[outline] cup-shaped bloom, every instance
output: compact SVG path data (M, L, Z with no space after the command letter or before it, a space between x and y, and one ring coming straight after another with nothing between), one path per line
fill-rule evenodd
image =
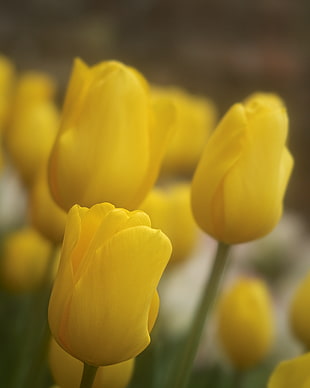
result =
M7 118L10 106L12 94L13 85L15 77L15 70L14 66L9 59L4 56L0 55L0 132L2 132L7 123Z
M303 388L310 388L309 364L310 366L310 352L303 355L280 363L279 363L273 372L269 380L268 384L268 388L290 388L294 387Z
M246 100L244 104L239 103L232 106L226 114L208 140L194 176L192 186L192 205L193 213L197 223L204 231L220 241L231 244L244 242L259 238L270 232L280 219L283 206L283 199L293 164L293 159L286 146L288 127L288 120L286 112L281 100L276 95L256 94Z
M265 284L260 280L252 278L241 278L233 284L233 286L223 294L219 302L217 312L218 335L224 349L234 367L244 369L251 367L263 360L270 350L274 339L274 317L270 295Z
M173 250L170 263L180 261L186 259L194 248L197 241L198 233L198 229L193 218L190 205L190 185L184 182L173 185L166 188L154 188L143 202L140 207L144 211L150 216L153 227L161 229L169 238L173 246Z
M143 211L129 211L117 208L108 203L94 205L89 209L76 205L71 208L68 214L60 263L49 303L49 322L52 334L58 343L71 355L91 365L108 365L121 362L133 358L145 349L150 341L149 333L154 324L158 313L159 299L156 288L171 253L171 242L160 230L152 229L149 217Z
M42 168L37 177L30 190L30 194L29 211L32 224L44 237L56 244L62 243L66 223L67 213L61 208L57 204L52 197L48 186L46 165L43 166L46 168Z
M52 375L56 383L62 388L79 388L83 369L83 363L79 360L73 357L64 350L53 340L51 340L48 359ZM123 388L127 387L132 375L134 367L134 358L121 363L98 368L95 379L93 384L93 388Z
M26 73L21 77L17 86L15 100L12 107L9 120L4 139L6 148L11 159L18 171L23 181L28 185L32 184L38 172L44 163L46 163L56 135L59 123L59 113L52 98L54 88L52 80L47 76L35 73Z
M3 254L1 266L1 275L2 281L7 289L14 292L21 292L32 291L41 285L45 275L51 251L51 244L45 239L34 229L27 227L11 233L3 240Z
M49 178L52 193L57 203L67 211L75 204L88 207L100 202L110 202L119 207L134 209L139 205L153 185L156 178L170 133L171 123L173 119L173 107L164 100L152 104L147 82L136 70L115 61L103 62L90 68L77 58L74 66L65 101L60 128L50 159Z
M162 173L173 174L171 173L184 174L191 173L196 166L203 150L205 144L210 133L214 128L217 114L214 103L210 100L204 97L190 94L183 90L175 87L162 88L156 87L151 88L153 100L164 99L168 99L175 108L175 119L173 125L173 134L168 146L162 165Z
M300 284L295 292L292 299L290 311L290 322L291 328L294 334L306 347L308 350L310 347L310 329L309 331L310 323L310 313L309 309L310 301L310 274L309 272Z

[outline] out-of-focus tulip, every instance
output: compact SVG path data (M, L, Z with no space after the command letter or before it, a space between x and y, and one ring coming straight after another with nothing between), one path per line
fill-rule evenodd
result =
M268 384L268 388L291 388L295 387L302 388L310 388L310 378L309 374L310 356L310 352L303 355L290 360L284 361L277 365L270 378Z
M6 147L9 155L23 180L28 186L32 184L38 172L46 162L56 135L59 123L59 113L53 100L54 83L48 76L38 73L26 73L21 77L17 86L15 99L10 113L10 117L4 138Z
M292 300L290 312L290 321L292 330L295 336L310 350L310 308L309 310L310 302L310 272L300 284L295 293Z
M11 101L13 84L14 84L15 74L15 70L14 66L9 59L2 55L0 55L0 132L2 132L7 123L7 117L9 110Z
M156 288L171 253L171 244L168 238L159 230L152 229L149 218L144 212L119 209L108 203L94 205L89 209L74 205L68 214L60 264L52 292L49 307L49 322L52 334L58 343L71 355L89 364L98 366L115 364L135 357L147 347L150 341L149 333L155 322L158 313L159 299Z
M31 220L34 227L45 237L54 243L57 244L62 242L63 238L67 214L64 210L57 205L51 195L48 185L46 168L43 168L37 177L31 188L30 195L30 204L29 208Z
M194 248L198 235L198 230L192 215L190 205L190 185L186 183L178 183L166 189L154 188L147 197L140 207L144 211L150 216L153 227L161 229L169 238L172 244L173 250L170 263L180 261L186 259Z
M84 206L88 206L107 201L124 208L133 209L140 204L154 184L171 132L170 128L174 115L173 107L165 101L160 101L151 105L151 99L146 80L135 70L116 61L103 62L93 67L89 67L77 59L74 66L65 101L60 129L50 159L49 179L52 193L57 203L66 210L76 203Z
M45 276L52 248L49 242L33 229L28 227L11 233L6 237L3 243L3 252L1 273L2 281L7 289L14 292L25 292L34 290L41 285Z
M173 135L164 158L162 168L162 172L167 173L177 173L184 174L192 172L198 162L208 137L211 131L214 127L217 114L215 106L213 102L206 98L190 94L181 89L173 87L165 88L154 87L152 90L152 96L155 101L165 98L171 101L175 108L175 117Z
M50 342L49 357L49 363L52 375L56 383L62 388L79 388L83 369L83 363L69 354L64 350L53 340ZM125 388L128 384L132 376L134 365L134 358L121 363L98 368L95 379L93 384L93 388Z
M194 176L192 186L192 205L193 213L197 223L204 231L220 241L229 244L240 243L259 238L270 232L277 223L282 215L283 199L293 164L293 159L286 146L288 127L288 120L285 108L278 96L265 94L256 94L246 100L244 104L239 103L232 106L208 140Z
M272 309L271 299L265 284L260 280L252 278L240 278L230 289L224 293L219 302L217 310L218 335L225 351L234 367L244 369L251 367L263 360L270 350L274 339L274 315Z

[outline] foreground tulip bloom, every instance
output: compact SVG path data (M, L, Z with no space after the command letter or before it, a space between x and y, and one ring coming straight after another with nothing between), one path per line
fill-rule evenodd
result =
M170 262L178 262L186 259L194 248L198 237L198 229L192 215L190 205L190 185L186 183L178 183L166 189L154 188L139 207L150 216L153 227L161 229L169 238L173 246L173 250Z
M62 388L79 388L83 369L83 363L65 352L53 339L50 344L49 353L49 364L53 378L58 385ZM92 388L126 388L132 376L134 367L134 358L121 363L109 366L99 368L96 375Z
M216 108L212 101L204 97L190 94L183 90L175 87L155 87L151 88L153 100L168 99L175 108L175 115L173 135L167 149L162 165L162 172L169 174L175 173L180 174L184 174L191 173L196 166L200 157L210 132L214 129L216 117Z
M308 273L299 286L296 291L293 297L291 305L290 314L290 322L293 333L306 347L308 349L310 349L310 329L309 331L310 323L310 312L309 308L310 302L310 273Z
M290 360L284 361L279 364L274 370L268 383L268 388L304 388L310 388L309 364L310 366L310 352L303 355Z
M51 190L56 202L67 211L76 203L88 207L100 202L110 202L120 207L134 209L140 204L153 185L156 178L170 133L170 127L173 117L173 107L164 100L152 105L146 80L135 70L116 61L108 61L89 68L78 58L75 62L65 101L60 129L50 159L49 177Z
M271 298L264 283L257 279L245 278L241 278L223 295L219 302L217 313L218 329L219 338L225 351L234 367L238 369L245 369L253 366L264 359L271 347L274 339L274 318L272 310Z
M244 104L234 104L221 121L207 143L193 179L192 188L192 209L197 223L204 231L220 241L229 244L241 243L262 237L271 231L280 219L282 212L282 202L293 165L293 159L286 146L288 127L288 120L286 111L280 99L274 95L262 94L256 94L248 99Z
M156 288L171 253L171 245L169 239L159 230L152 229L149 218L143 211L130 211L115 208L109 202L96 205L89 209L76 205L69 211L68 216L59 268L52 292L49 307L49 322L52 334L58 343L71 355L90 365L98 366L115 364L135 357L147 347L150 341L149 333L154 324L158 312L159 300Z

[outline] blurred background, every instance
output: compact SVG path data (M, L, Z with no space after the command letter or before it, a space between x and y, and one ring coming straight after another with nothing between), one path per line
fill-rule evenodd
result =
M310 28L309 19L310 3L305 0L296 1L284 0L263 0L259 2L214 0L204 1L200 0L134 0L130 1L112 0L27 0L1 0L0 5L0 51L12 59L20 71L33 69L47 71L59 81L60 87L59 101L61 102L74 57L80 57L90 65L105 59L117 59L138 68L150 82L165 85L179 85L194 93L204 94L212 98L222 114L235 102L242 100L256 90L277 92L282 96L287 104L291 122L290 146L297 162L287 196L287 207L303 215L309 223L310 209L309 201L308 152L310 143L309 120L310 47L309 42Z

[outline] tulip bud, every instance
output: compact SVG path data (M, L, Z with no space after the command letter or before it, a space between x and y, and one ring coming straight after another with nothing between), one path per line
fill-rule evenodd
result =
M292 300L290 312L290 322L292 330L295 336L310 350L310 313L309 309L310 301L310 272L300 284L295 293Z
M167 149L162 166L163 173L178 173L183 174L192 173L200 157L204 146L211 131L214 127L216 118L216 109L212 101L206 98L189 94L181 89L172 87L168 88L163 88L153 87L152 92L153 100L168 99L175 108L175 119L173 125L173 135Z
M13 232L6 237L3 244L3 253L1 273L3 283L8 290L15 292L24 292L31 291L39 287L42 283L46 272L51 251L51 246L48 241L44 239L32 228L25 228L14 232Z
M27 73L21 77L17 86L16 94L4 140L8 152L24 183L29 186L33 183L38 172L42 166L47 161L52 145L54 141L59 123L59 113L52 99L54 87L52 80L47 76L36 73Z
M79 388L83 370L83 363L66 352L53 340L51 340L49 351L49 364L53 378L58 385L62 388ZM131 359L118 364L98 368L95 379L93 384L93 388L126 388L132 376L134 365L134 359Z
M125 208L132 209L139 205L154 184L170 133L170 127L173 117L173 107L162 100L152 105L147 83L137 71L118 62L113 61L103 62L89 69L81 60L76 60L66 96L60 129L50 157L49 177L51 190L56 202L66 210L76 203L85 206L89 206L106 201Z
M29 208L32 224L42 235L53 243L58 244L62 242L63 238L67 214L63 209L58 206L52 197L48 186L46 166L38 174L36 181L33 184L30 191L30 201Z
M293 164L293 159L286 146L288 123L286 111L280 99L273 95L258 94L251 97L243 104L235 104L226 114L208 140L194 176L192 186L192 206L194 217L201 228L219 241L229 244L241 243L262 237L271 231L282 215L283 199Z
M11 101L13 84L15 76L15 70L13 65L8 58L4 57L5 56L0 55L0 132L2 132L7 123L7 118L9 111Z
M109 202L96 205L89 209L75 205L68 214L60 263L49 303L49 322L52 334L56 340L69 354L90 365L105 366L121 362L135 357L147 347L150 341L149 333L154 324L158 313L159 299L156 288L171 253L171 245L169 239L160 231L151 228L149 217L143 211L130 211L115 208Z
M309 372L310 358L310 352L303 355L283 362L282 362L277 365L270 378L268 384L268 388L293 388L291 387L309 388L310 384Z
M234 367L241 369L246 369L258 363L265 358L271 347L274 337L274 319L270 297L267 289L264 283L258 279L242 278L237 281L220 299L217 310L218 334L223 347Z
M173 246L173 250L170 263L180 261L186 259L194 248L198 235L198 231L191 212L190 203L190 188L189 184L184 183L180 183L165 189L156 188L151 191L140 207L144 211L150 216L153 227L161 229L169 238Z

